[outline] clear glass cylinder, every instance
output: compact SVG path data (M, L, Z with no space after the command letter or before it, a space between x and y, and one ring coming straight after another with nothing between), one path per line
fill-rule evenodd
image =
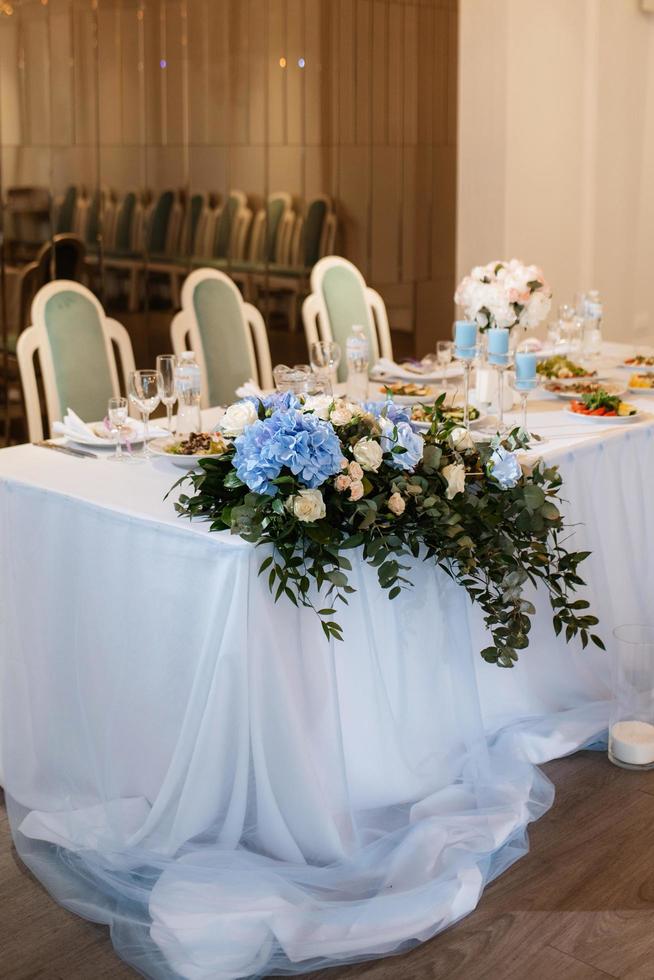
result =
M619 627L613 632L616 641L612 680L613 698L609 727L609 759L618 766L634 770L654 769L654 627L634 624Z

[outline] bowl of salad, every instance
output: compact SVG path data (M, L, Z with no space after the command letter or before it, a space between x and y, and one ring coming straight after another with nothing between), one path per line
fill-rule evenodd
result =
M222 455L228 448L227 442L219 432L203 432L201 433L192 433L185 439L172 440L167 437L153 440L149 445L153 454L169 458L175 465L188 469L193 468L200 460Z
M555 355L544 360L538 363L537 368L537 373L542 377L552 380L563 381L568 380L572 381L576 379L597 377L597 372L589 369L571 360L566 355Z
M579 418L593 422L616 424L622 424L638 420L640 414L637 408L629 403L622 401L619 396L609 394L606 390L601 389L596 392L582 396L580 400L573 400L565 411Z

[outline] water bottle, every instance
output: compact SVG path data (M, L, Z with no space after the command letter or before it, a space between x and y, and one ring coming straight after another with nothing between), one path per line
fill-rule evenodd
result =
M177 435L184 438L193 432L198 433L202 431L201 411L200 407L201 395L201 373L195 355L192 351L186 351L178 357L175 373L176 387L178 398L178 407L176 431Z
M587 293L585 298L584 321L584 352L587 356L594 357L601 355L602 341L602 331L603 305L598 291L594 290Z
M367 399L368 389L369 346L364 325L354 324L346 343L347 381L346 387L348 399L352 401L363 401Z

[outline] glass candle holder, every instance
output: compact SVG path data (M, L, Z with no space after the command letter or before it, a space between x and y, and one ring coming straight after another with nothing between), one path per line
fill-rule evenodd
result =
M469 399L471 370L478 353L477 338L477 327L475 323L470 321L456 321L454 335L454 357L461 362L464 373L464 387L463 426L469 429Z
M609 760L619 767L638 771L654 768L654 626L630 624L619 627L613 633L616 642L612 677L613 699L610 717L608 750Z

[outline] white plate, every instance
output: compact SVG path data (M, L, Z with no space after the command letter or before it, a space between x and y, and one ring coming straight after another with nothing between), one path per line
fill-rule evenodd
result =
M627 390L630 394L637 395L641 395L650 396L654 395L654 387L647 388L641 387L636 387L628 386Z
M175 465L182 468L190 469L196 466L200 461L213 458L217 458L222 454L208 454L208 453L188 455L178 455L166 451L165 447L168 443L168 437L153 439L150 443L150 449L153 454L167 459Z
M65 436L66 442L75 445L99 449L107 448L111 450L115 449L115 441L108 432L106 437L99 434L103 427L101 423L90 423L89 427L93 430L93 436L86 438L81 434L75 437ZM133 446L142 445L142 437L129 439L127 435L127 430L124 429L122 439L123 446L128 442ZM135 429L130 427L129 431L130 435L135 433Z
M574 412L570 408L562 410L568 415L583 422L611 425L629 424L642 421L644 417L644 413L639 410L634 415L626 416L600 416L586 415Z
M557 391L550 391L544 383L541 388L546 394L558 399L571 400L581 397L581 395L571 390ZM613 382L602 383L601 381L597 381L608 394L614 396L620 396L624 394L626 390L624 384ZM592 383L596 383L596 379L592 379Z
M649 365L645 364L627 364L623 361L614 365L619 369L631 371L633 373L641 373L654 372L654 364Z

